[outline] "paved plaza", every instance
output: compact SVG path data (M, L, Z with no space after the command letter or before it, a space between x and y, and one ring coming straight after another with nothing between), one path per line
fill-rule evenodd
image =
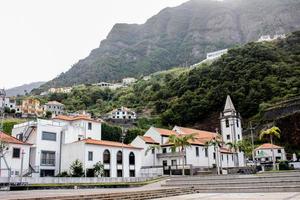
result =
M285 193L211 193L193 194L180 196L164 198L156 199L157 200L199 200L203 199L208 200L300 200L300 192L289 192Z

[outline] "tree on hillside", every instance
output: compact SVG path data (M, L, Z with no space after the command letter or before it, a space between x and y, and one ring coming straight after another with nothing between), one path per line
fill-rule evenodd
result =
M272 154L273 168L274 171L276 168L275 164L276 162L274 152L273 141L273 137L281 138L280 137L281 131L278 127L274 126L266 130L261 131L259 137L261 141L264 137L265 136L269 136L270 138Z
M191 146L190 142L195 140L195 134L191 134L187 135L170 135L169 138L169 143L172 144L171 148L172 152L176 152L176 149L179 149L180 156L182 159L182 175L185 175L184 169L185 163L185 150L186 148Z

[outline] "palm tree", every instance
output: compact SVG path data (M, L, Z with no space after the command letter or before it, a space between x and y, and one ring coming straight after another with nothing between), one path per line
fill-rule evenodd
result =
M191 146L190 142L195 140L195 134L191 134L187 135L170 135L169 138L169 143L173 144L171 148L172 152L176 152L176 149L179 148L179 152L181 157L182 157L182 175L185 175L184 170L184 165L185 165L184 161L185 159L184 152L186 148Z
M262 131L261 131L259 136L260 140L265 136L269 136L270 137L271 147L272 153L273 169L273 170L277 169L275 167L275 157L274 152L273 141L273 137L281 138L280 137L281 130L278 127L274 126L266 130Z
M153 166L155 166L155 161L156 153L155 153L157 149L158 152L161 148L161 146L157 144L153 144L149 146L148 147L145 152L145 157L149 152L150 150L151 152L154 151L153 158Z
M228 145L230 149L234 151L235 158L234 161L234 166L237 166L235 167L239 166L238 156L238 152L240 147L238 142L229 142L225 144Z
M217 173L220 174L220 170L219 155L219 147L221 147L223 142L222 141L220 138L216 137L214 137L214 138L209 141L208 141L206 145L211 146L215 147L214 148L214 151L216 155L216 161Z

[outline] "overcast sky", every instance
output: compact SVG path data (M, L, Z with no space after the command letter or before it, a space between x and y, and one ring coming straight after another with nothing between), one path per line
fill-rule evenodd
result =
M0 88L9 88L27 83L39 81L47 81L66 71L79 60L87 56L91 50L98 47L101 40L105 39L112 26L116 23L137 23L141 24L164 8L177 6L188 0L80 0L0 0L0 75Z

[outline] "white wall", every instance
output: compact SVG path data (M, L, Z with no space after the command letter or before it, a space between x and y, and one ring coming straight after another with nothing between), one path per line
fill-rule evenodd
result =
M62 151L61 155L63 159L62 158L61 167L61 172L65 171L69 172L70 167L73 162L77 159L81 161L82 162L84 162L85 158L84 159L85 153L84 155L85 150L84 143L82 142L74 142L76 143L63 144L62 147Z
M111 177L117 177L117 156L116 156L118 151L122 151L122 148L120 147L105 146L99 145L86 144L85 147L85 163L86 169L91 168L93 168L93 165L100 161L103 165L103 153L107 148L110 152L110 162L111 160L110 167L110 173ZM140 173L141 163L141 149L123 148L123 162L124 168L123 173L124 171L124 177L129 177L129 156L130 152L133 152L135 156L135 167L134 165L135 173L136 177L138 177ZM93 159L92 161L88 161L88 153L89 151L93 152ZM118 169L122 169L122 165L120 165Z
M151 144L146 144L146 142L139 136L137 136L132 142L131 144L132 146L142 148L141 153L141 166L155 166L159 164L157 159L156 154L158 153L156 149L154 153L154 155L150 149L146 155L145 153L147 149L148 149Z
M23 154L23 172L25 172L29 167L29 155L30 145L26 145L16 144L9 143L8 146L9 149L6 151L5 156L6 161L8 165L11 169L12 173L12 177L17 176L16 174L16 170L20 176L21 174L21 159ZM20 148L20 158L13 158L13 148ZM7 170L1 170L0 178L1 177L8 177L9 175L9 171ZM0 158L1 160L1 167L2 169L7 168L5 164L3 159ZM21 153L24 152L24 154Z

